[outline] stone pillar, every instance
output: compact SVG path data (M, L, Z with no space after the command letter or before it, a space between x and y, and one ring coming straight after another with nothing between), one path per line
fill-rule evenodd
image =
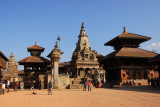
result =
M59 69L59 65L58 67L59 62L54 62L54 66L53 79L53 87L54 89L58 89L58 77Z
M49 56L52 62L52 66L51 64L52 68L51 66L52 70L52 73L51 80L53 84L53 88L56 89L58 89L58 71L59 67L58 64L59 66L59 61L61 57L61 54L63 54L58 47L57 43L58 45L58 42L56 42L56 44L54 48L48 56L48 58Z

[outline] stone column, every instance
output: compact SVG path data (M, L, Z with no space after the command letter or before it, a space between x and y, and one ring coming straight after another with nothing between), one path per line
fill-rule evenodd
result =
M59 62L54 62L54 66L53 79L53 87L54 89L58 89L58 77L59 69L59 65L58 67Z
M59 68L59 61L61 57L61 54L63 54L58 47L57 43L59 42L56 42L56 44L54 48L48 56L48 58L49 56L52 62L51 69L52 67L52 73L51 80L53 84L53 88L56 89L58 89L58 76L59 70L58 72Z

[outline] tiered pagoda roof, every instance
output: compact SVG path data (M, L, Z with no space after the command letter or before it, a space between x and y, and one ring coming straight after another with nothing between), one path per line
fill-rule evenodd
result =
M137 48L132 48L124 47L120 49L111 53L104 57L107 58L119 57L123 57L128 58L126 57L130 58L128 57L139 58L152 58L156 56L157 54L152 52Z
M149 37L140 35L127 32L126 28L124 28L124 32L118 36L108 42L103 45L108 46L113 46L115 50L115 51L111 53L106 56L105 56L104 60L106 58L121 57L126 57L141 58L152 58L156 56L158 54L153 52L152 52L137 48L139 47L139 44L143 42L152 39Z
M27 48L28 52L35 50L40 50L42 53L44 50L44 48L37 45L37 43L35 43L35 45Z
M160 54L159 54L153 58L148 61L150 62L160 62Z
M18 62L21 66L22 65L26 63L43 63L50 64L50 61L49 60L45 58L40 56L42 54L40 53L44 51L44 48L37 45L37 43L34 44L36 45L27 48L28 52L32 53L30 54L32 55L23 59Z
M18 62L19 64L30 63L46 63L50 64L50 61L47 59L43 57L40 57L31 56L27 57L23 59Z

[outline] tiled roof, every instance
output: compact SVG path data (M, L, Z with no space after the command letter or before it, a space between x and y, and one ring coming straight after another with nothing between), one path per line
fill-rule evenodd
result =
M28 63L46 63L50 64L50 61L47 59L43 57L30 56L30 57L25 58L21 60L18 62L19 64Z
M29 50L44 50L44 48L37 45L35 45L30 47L26 48Z
M70 66L71 65L70 62L60 62L59 64L59 68L60 67ZM47 66L47 67L51 67L51 64Z
M8 59L0 50L0 56L6 60L7 62L8 60Z
M70 62L61 62L60 64L59 62L59 67L63 67L70 66ZM47 66L47 67L51 67L51 64Z
M149 40L151 38L149 37L140 35L127 32L125 32L118 36L120 38L132 38L145 39Z
M152 39L149 37L140 35L127 32L125 32L116 37L104 44L105 45L113 45L115 41L117 41L119 39L126 39L124 38L129 39L138 39L142 41L142 42Z
M18 70L18 74L24 74L24 70L20 70L19 72Z
M159 54L153 58L148 61L150 62L160 62L160 54Z
M113 52L105 56L104 58L108 58L119 57L125 57L140 58L152 58L156 56L158 54L156 53L155 53L141 49L137 48L130 48L124 47L119 50Z
M96 57L99 58L105 57L103 55L96 53Z
M59 67L61 67L70 66L70 62L62 62L64 63L59 63Z

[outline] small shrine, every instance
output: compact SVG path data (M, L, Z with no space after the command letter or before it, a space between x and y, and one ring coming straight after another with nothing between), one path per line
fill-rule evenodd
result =
M7 76L11 83L12 82L18 81L18 64L15 60L14 55L15 54L11 53L7 66Z
M120 85L127 81L134 81L135 83L142 84L147 84L147 77L151 68L152 67L148 64L148 60L151 58L155 57L157 54L153 52L147 51L143 49L137 48L141 45L140 44L151 39L150 37L140 35L127 32L126 28L124 26L124 30L123 33L104 44L106 46L111 46L113 47L115 51L105 56L102 61L105 71L106 69L107 82L111 82L115 84L120 84Z
M28 57L23 59L18 62L20 66L21 65L24 65L24 70L25 76L24 81L27 87L25 88L29 88L31 83L33 82L35 86L35 88L38 88L39 82L40 81L41 81L42 87L43 88L47 88L47 66L51 64L51 62L47 59L41 56L41 54L44 50L44 48L37 45L37 43L34 44L36 45L27 48L28 52L30 52L31 56Z

